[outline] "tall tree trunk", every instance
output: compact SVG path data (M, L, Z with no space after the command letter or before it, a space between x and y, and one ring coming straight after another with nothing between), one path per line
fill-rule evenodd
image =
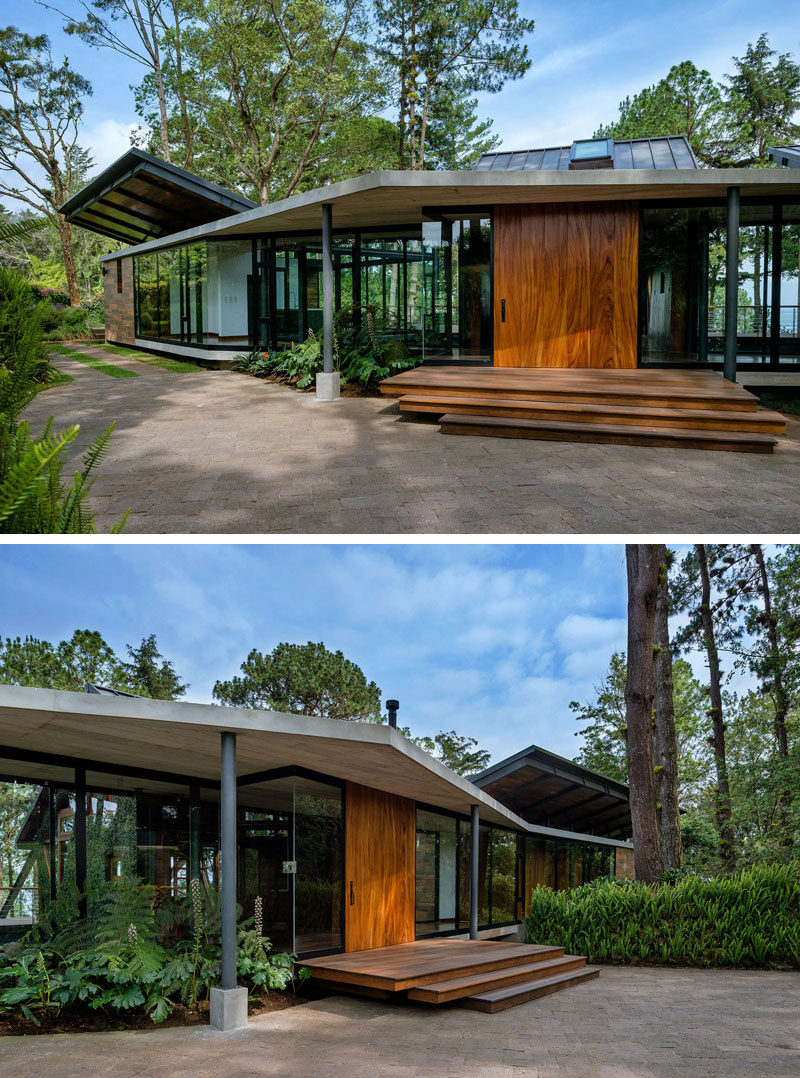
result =
M659 556L659 574L654 629L654 753L659 811L663 865L665 870L680 868L683 859L678 798L678 772L673 690L672 657L670 647L668 618L669 612L669 590L668 585L669 555L664 544L658 546Z
M710 715L712 731L711 746L714 754L717 782L715 814L719 838L719 851L724 864L731 871L735 866L735 853L733 839L731 804L726 755L720 667L711 608L711 587L705 544L695 544L702 588L700 611L709 669L709 681Z
M160 118L160 132L163 160L170 163L170 157L167 104L160 57L158 37L155 24L154 8L150 7L150 24L152 47L152 61L156 84Z
M646 882L655 881L663 871L653 766L652 740L654 633L654 625L658 587L659 547L654 544L627 544L626 549L628 592L627 675L625 694L626 714L626 742L636 878Z
M176 79L182 130L184 139L184 168L191 171L193 167L193 133L189 118L187 101L183 78L183 67L180 12L177 2L173 2L173 9L175 36L175 53Z
M79 306L81 300L77 280L77 274L72 241L72 226L58 213L57 218L57 225L64 264L70 303L72 307Z

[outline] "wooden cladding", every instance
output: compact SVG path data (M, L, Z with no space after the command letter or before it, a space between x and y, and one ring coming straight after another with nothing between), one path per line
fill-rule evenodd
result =
M534 367L633 368L637 365L638 210L634 202L495 206L494 219L494 366Z
M348 782L346 786L345 923L345 950L349 952L409 942L415 939L415 853L416 807L414 801Z

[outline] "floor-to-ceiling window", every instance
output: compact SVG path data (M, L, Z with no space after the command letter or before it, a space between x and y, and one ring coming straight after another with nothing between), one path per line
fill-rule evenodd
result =
M458 863L458 822L455 818L418 808L416 826L416 936L420 937L455 930L457 926L456 915L456 898Z
M240 802L250 802L254 807L239 809L239 846L238 901L246 918L254 914L256 897L261 899L265 934L271 939L274 949L306 954L339 949L342 945L342 890L343 822L341 789L335 785L297 775L279 778L240 791Z
M641 218L639 301L640 359L644 365L721 365L724 351L727 231L725 206L721 204L644 205ZM740 212L737 335L738 364L745 365L800 363L800 335L797 316L800 311L800 205L779 202L743 200Z

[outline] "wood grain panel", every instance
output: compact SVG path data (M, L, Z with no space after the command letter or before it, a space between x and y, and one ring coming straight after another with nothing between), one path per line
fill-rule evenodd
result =
M638 237L638 213L633 202L557 205L495 206L494 224L495 366L629 368L636 366ZM506 300L506 322L502 321L502 300Z
M346 911L345 950L349 952L409 942L415 939L415 847L416 807L414 801L348 782L346 788L345 907ZM354 900L350 904L350 883Z

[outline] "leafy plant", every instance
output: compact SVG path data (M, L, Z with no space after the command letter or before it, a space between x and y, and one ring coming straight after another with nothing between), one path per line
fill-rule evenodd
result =
M748 966L760 968L800 968L800 864L758 866L727 877L700 876L689 873L676 880L651 885L605 878L573 890L556 892L548 888L534 888L526 924L529 941L565 947L568 952L587 954L592 961L710 966Z

